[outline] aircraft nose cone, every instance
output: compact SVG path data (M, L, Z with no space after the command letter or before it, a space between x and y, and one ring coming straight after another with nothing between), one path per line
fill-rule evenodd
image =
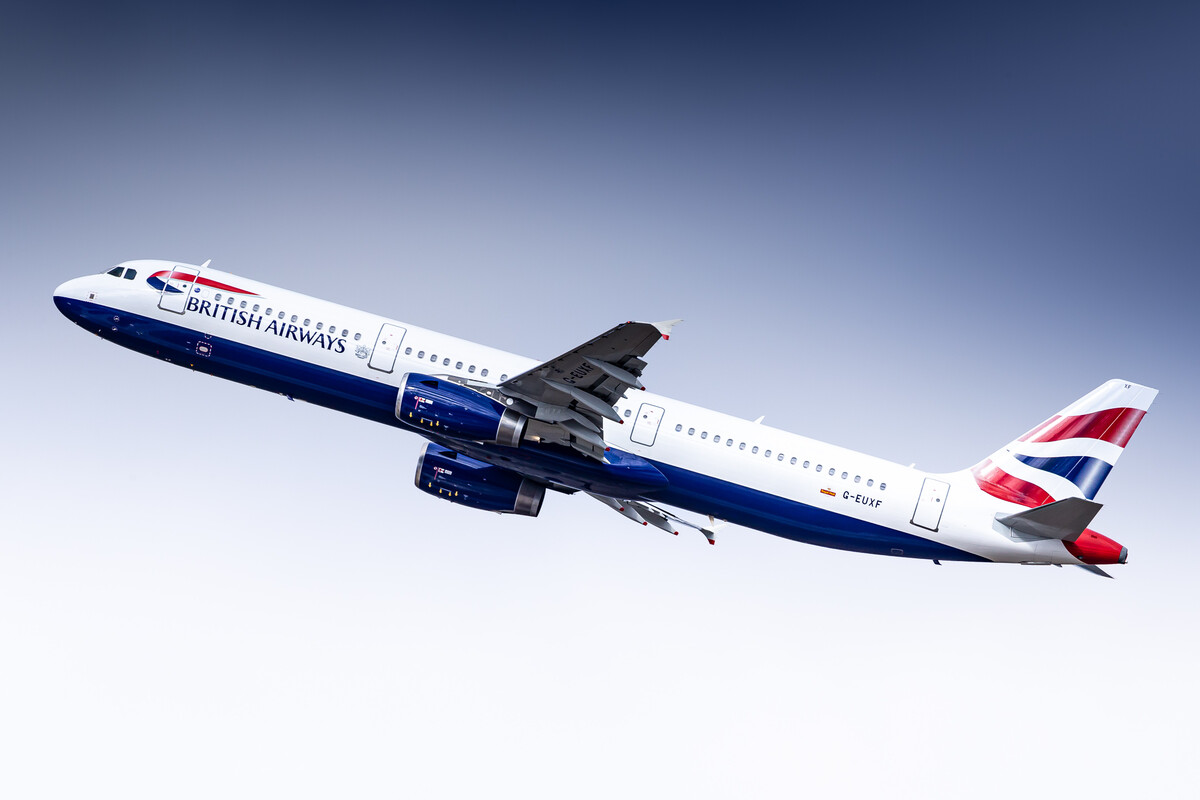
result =
M77 278L62 283L54 290L53 299L56 306L62 314L73 321L77 321L80 313L80 303L86 295L84 287L85 279Z
M80 277L66 281L55 288L53 295L57 302L59 298L78 299L80 295L80 284L84 281Z

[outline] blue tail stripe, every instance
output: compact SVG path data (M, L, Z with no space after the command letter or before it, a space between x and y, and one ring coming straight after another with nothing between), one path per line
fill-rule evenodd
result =
M1016 459L1030 466L1065 478L1076 485L1087 499L1093 499L1111 470L1113 465L1101 459L1086 456L1038 457L1014 454Z

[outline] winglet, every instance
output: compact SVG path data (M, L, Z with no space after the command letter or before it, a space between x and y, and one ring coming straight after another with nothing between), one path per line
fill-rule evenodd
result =
M663 339L669 340L672 329L684 320L680 319L674 319L676 320L671 320L653 323L654 327L657 328L662 335Z

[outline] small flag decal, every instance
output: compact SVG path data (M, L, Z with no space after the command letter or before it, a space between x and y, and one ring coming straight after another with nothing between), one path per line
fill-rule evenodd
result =
M820 491L822 494L830 496L836 496L836 493L832 490L823 487Z

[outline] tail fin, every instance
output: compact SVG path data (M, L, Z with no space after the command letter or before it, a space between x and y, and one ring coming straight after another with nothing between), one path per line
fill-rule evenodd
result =
M1155 389L1115 379L1105 383L970 469L979 487L997 498L1030 507L1035 507L1070 497L1093 499L1158 393Z

